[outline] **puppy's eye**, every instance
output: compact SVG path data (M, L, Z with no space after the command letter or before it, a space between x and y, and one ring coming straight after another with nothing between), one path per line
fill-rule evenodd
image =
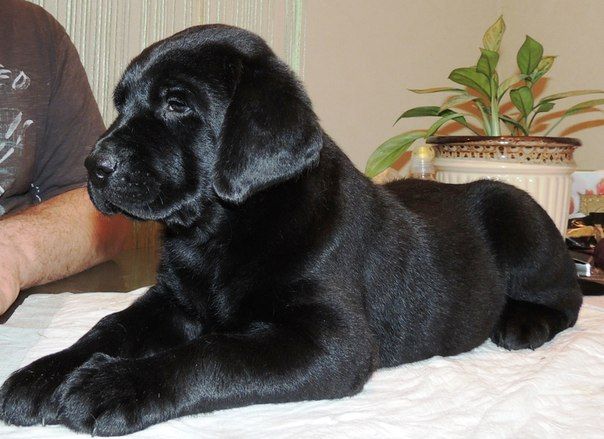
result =
M166 106L167 110L171 112L179 113L183 113L188 112L189 108L186 103L178 99L174 98L169 98L167 101Z

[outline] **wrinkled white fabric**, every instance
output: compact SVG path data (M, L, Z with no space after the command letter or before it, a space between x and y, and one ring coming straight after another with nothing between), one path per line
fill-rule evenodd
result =
M604 297L587 297L576 326L559 335L540 349L509 352L488 342L470 352L453 357L441 357L376 372L359 395L337 401L320 401L254 406L182 418L156 425L128 437L137 438L310 438L570 438L604 438ZM5 325L0 325L0 381L4 380L12 370L42 356L66 347L77 339L104 315L124 308L144 291L138 290L130 293L105 293L34 295L27 298ZM0 424L0 439L83 437L61 426L14 427Z

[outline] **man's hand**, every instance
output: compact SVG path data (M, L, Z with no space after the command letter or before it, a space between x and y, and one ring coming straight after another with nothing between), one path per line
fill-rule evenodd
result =
M79 188L62 194L24 211L0 220L0 309L0 315L5 312L17 297L19 290L45 283L73 274L111 258L123 249L131 246L131 223L120 215L109 217L104 216L93 207L85 188Z

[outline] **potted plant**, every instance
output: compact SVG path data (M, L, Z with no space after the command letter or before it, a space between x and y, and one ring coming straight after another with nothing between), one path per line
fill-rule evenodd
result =
M401 114L395 123L404 118L419 117L437 117L436 121L427 129L408 131L386 141L375 150L368 160L365 173L372 178L390 166L420 138L435 148L436 180L449 183L463 183L483 178L497 179L513 184L527 191L546 209L561 231L565 232L570 192L570 175L576 168L572 153L581 144L578 139L548 136L562 120L572 115L591 110L604 103L604 99L591 99L572 106L559 114L540 138L532 135L542 116L555 108L562 99L575 96L604 93L604 90L581 90L552 94L536 100L535 85L551 69L556 56L544 56L542 45L528 35L517 53L518 72L501 81L497 71L500 44L505 30L504 20L501 16L484 34L480 57L475 66L454 69L448 79L463 87L454 86L409 90L415 93L423 94L447 92L451 94L441 106L424 106L410 109ZM474 135L460 136L436 136L441 128L447 123L456 123L472 131ZM503 111L506 95L511 100L510 111ZM502 127L506 128L510 135L502 135Z

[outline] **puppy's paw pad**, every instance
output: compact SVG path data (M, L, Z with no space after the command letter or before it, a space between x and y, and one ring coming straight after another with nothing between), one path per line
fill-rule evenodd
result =
M99 435L109 434L110 426L105 426L101 420L108 419L107 424L113 423L116 430L112 434L125 434L124 421L135 415L140 408L136 405L141 401L141 390L137 388L137 378L129 360L120 359L101 354L95 354L84 364L72 372L58 389L54 397L59 409L58 417L60 422L77 431L92 433L98 430Z
M492 341L496 344L509 350L526 349L535 349L552 339L555 334L567 326L565 322L565 316L560 312L541 305L526 302L509 300L500 318L491 335Z
M24 426L39 424L51 424L56 422L56 407L53 403L52 396L55 391L69 371L70 358L56 354L51 356L44 357L25 367L13 373L5 382L0 389L0 419L9 424Z
M132 433L141 430L150 424L141 423L140 411L134 410L128 412L122 408L115 408L106 411L99 416L95 421L92 430L92 435L97 436L118 436Z
M539 321L531 322L518 322L508 321L495 329L491 338L494 343L508 350L531 349L535 349L539 347L549 340L549 328Z

